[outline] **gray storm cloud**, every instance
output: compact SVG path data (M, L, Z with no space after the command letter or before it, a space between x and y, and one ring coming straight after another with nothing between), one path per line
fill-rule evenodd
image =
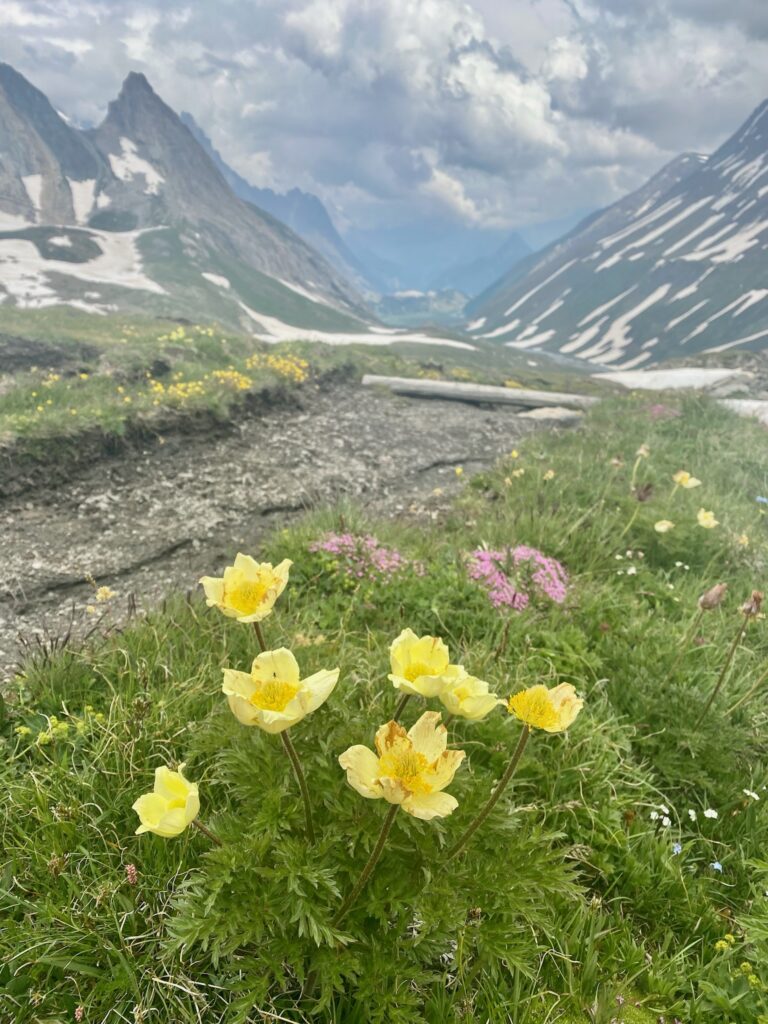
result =
M234 0L224 3L166 0L142 3L101 0L55 2L0 0L0 55L45 91L58 108L83 123L97 123L128 70L142 70L172 107L191 110L230 164L255 183L284 189L296 185L317 192L343 220L378 224L438 213L476 224L516 226L611 202L683 149L713 149L768 93L768 8L763 0L650 0L639 5L621 0L369 0Z

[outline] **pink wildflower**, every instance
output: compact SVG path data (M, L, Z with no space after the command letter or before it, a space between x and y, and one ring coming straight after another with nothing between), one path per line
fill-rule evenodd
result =
M125 866L126 879L130 885L136 885L138 881L138 874L135 864L130 863Z
M322 552L335 556L340 571L349 578L388 582L395 576L407 572L420 576L425 575L425 569L422 563L408 559L397 550L383 545L373 535L359 536L350 533L338 534L333 533L309 544L309 551Z
M566 571L559 562L526 545L500 550L477 549L469 555L468 572L470 578L479 582L485 588L494 607L508 607L515 611L524 611L533 596L544 596L559 604L565 602L568 579Z

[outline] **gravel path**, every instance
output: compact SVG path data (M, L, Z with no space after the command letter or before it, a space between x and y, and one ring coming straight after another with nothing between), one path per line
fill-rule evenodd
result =
M21 641L62 635L73 624L77 633L93 627L94 588L86 575L116 591L110 614L119 620L133 604L150 607L171 590L192 588L202 573L218 571L237 548L254 552L265 529L282 524L304 511L345 496L381 514L437 517L460 485L455 466L475 472L514 446L522 436L543 425L520 417L508 408L483 408L455 402L405 400L346 384L320 390L310 387L302 390L295 406L243 421L233 434L216 439L170 437L159 447L98 462L76 479L53 490L40 489L0 505L0 677L12 673Z

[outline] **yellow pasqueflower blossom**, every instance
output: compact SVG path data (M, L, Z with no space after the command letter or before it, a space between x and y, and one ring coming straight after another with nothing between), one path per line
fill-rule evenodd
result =
M521 467L516 469L512 471L512 476L515 478L519 478L525 474L525 469Z
M153 792L144 794L135 801L132 807L139 816L141 823L135 834L151 832L164 838L170 838L180 835L197 816L200 808L198 788L197 784L189 781L182 774L185 764L180 764L177 771L172 771L164 766L156 768Z
M454 667L459 670L453 678L449 678L439 695L441 702L450 714L475 721L481 720L498 705L506 703L497 694L490 692L489 684L485 681L467 674L459 665Z
M248 726L257 726L269 734L280 733L298 722L325 702L337 683L340 669L322 670L302 680L298 663L292 653L286 647L264 652L254 659L250 674L225 668L222 690L227 697L230 709L241 723Z
M668 532L674 528L675 524L669 520L663 519L658 521L654 524L654 528L656 532L660 533L664 533Z
M701 485L702 482L698 479L692 476L688 471L680 470L674 474L672 478L675 484L686 489L692 489Z
M287 584L292 561L285 559L275 567L270 563L258 563L250 556L238 553L232 566L226 566L222 578L204 577L199 580L203 587L209 607L216 606L227 616L235 618L244 623L259 622L270 614L276 601Z
M543 474L542 478L545 482L555 478L555 470L549 469Z
M743 533L737 537L737 542L740 546L745 547L749 547L750 543L749 536Z
M719 525L719 521L715 517L713 512L701 508L697 514L697 521L700 526L707 529L711 529Z
M107 602L116 596L116 594L109 586L102 586L97 588L96 595L97 602Z
M438 696L448 679L455 678L458 668L449 664L449 651L442 639L428 635L419 637L409 628L403 630L390 646L390 661L391 673L388 677L395 687L405 693L422 696L427 698Z
M650 448L646 443L642 443L638 449L635 454L639 458L648 458L650 455Z
M462 466L456 466L454 472L457 477L463 475L464 470Z
M375 737L376 753L362 745L352 746L339 757L339 764L346 770L348 784L367 799L384 799L393 804L397 804L414 817L426 820L451 814L458 805L457 799L443 791L451 782L465 755L464 750L447 750L447 730L440 722L440 712L425 712L407 732L399 723L391 721L379 728Z
M537 728L552 733L563 732L573 723L583 706L583 701L577 695L573 685L565 683L550 690L540 683L511 696L508 701L508 712L533 729Z

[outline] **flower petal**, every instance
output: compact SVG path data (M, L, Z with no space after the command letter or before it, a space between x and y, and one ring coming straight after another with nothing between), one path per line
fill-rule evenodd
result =
M325 702L335 687L338 680L340 670L337 668L333 670L321 670L303 680L301 684L302 688L298 695L305 715L315 710Z
M224 593L224 582L222 578L209 577L207 576L198 580L203 587L208 607L220 606L222 602Z
M299 665L291 651L286 648L279 648L274 650L263 652L254 659L251 672L252 678L257 681L265 681L273 679L294 684L299 683L300 675Z
M436 817L444 817L449 815L458 807L458 802L452 795L442 792L434 792L429 794L411 795L402 803L403 810L415 817L424 820L430 820Z
M378 729L375 736L375 747L380 757L392 746L399 740L406 737L407 733L403 726L394 721L390 721Z
M181 771L185 765L181 764L178 771L172 771L165 766L158 767L155 772L154 793L168 801L185 800L189 792L191 784L182 776Z
M247 702L256 689L254 681L250 673L246 673L230 669L223 669L223 675L222 692L228 696L238 696Z
M362 745L356 745L347 749L339 758L339 764L347 773L347 782L362 796L371 799L380 799L383 795L382 790L377 778L379 763L378 759L372 750Z
M447 748L447 728L441 724L441 712L427 711L416 721L407 734L417 752L424 755L429 762L436 761Z

